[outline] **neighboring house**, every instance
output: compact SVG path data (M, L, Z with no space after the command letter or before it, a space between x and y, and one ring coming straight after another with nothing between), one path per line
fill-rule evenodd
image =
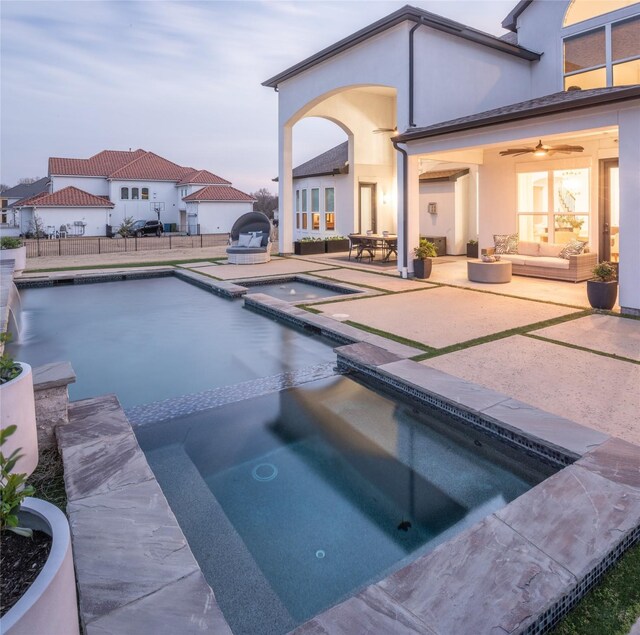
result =
M623 312L640 314L640 216L637 205L640 191L640 3L623 0L592 2L588 0L521 0L502 24L511 33L499 38L408 5L263 82L279 92L279 249L283 253L291 252L298 214L306 214L310 226L309 187L301 188L292 171L292 127L304 117L323 117L337 124L347 134L347 175L344 195L336 196L335 225L363 229L363 220L376 230L397 228L399 236L398 267L404 277L412 274L411 253L421 234L446 236L450 253L461 253L466 240L479 238L480 248L493 246L493 234L519 233L522 240L556 243L573 236L585 239L601 259L619 260L620 302ZM468 170L453 182L453 194L445 181L427 183L421 174ZM307 212L295 206L296 188L307 198ZM579 146L583 150L563 153L547 148L560 145ZM503 151L531 148L531 152L500 155ZM428 202L437 202L435 214L429 214ZM429 194L445 198L430 201Z
M50 180L47 176L30 183L20 184L3 191L0 195L2 209L1 214L0 224L3 229L19 229L18 213L14 206L19 201L42 193L46 193L50 191Z
M197 190L183 199L186 204L186 215L188 219L198 219L201 233L229 233L234 223L241 215L253 211L254 198L230 186L218 185L212 185Z
M145 220L159 219L166 224L175 224L182 231L216 233L228 233L237 217L246 211L251 211L253 199L231 187L231 182L208 171L181 166L153 153L140 149L133 151L117 151L105 150L87 159L61 158L49 158L50 198L26 197L14 203L13 208L20 211L20 228L23 233L28 232L35 213L39 216L48 233L64 231L69 235L103 236L108 234L108 229L115 230L128 217ZM188 196L212 187L218 191L218 199L208 201L203 225L199 216L202 209L187 202ZM235 203L241 193L246 199L240 204Z

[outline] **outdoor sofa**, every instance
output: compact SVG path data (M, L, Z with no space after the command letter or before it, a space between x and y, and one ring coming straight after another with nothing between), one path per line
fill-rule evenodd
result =
M252 264L262 264L270 261L270 257L272 245L271 236L271 224L267 216L260 212L249 212L236 220L231 231L229 240L230 245L226 250L229 264L247 265Z
M576 282L584 281L593 277L592 270L597 263L597 254L587 251L582 253L569 255L568 258L560 257L560 252L565 248L567 244L517 241L517 253L500 253L501 260L509 260L512 264L512 274L518 275ZM490 253L499 253L498 249L494 248L486 251Z

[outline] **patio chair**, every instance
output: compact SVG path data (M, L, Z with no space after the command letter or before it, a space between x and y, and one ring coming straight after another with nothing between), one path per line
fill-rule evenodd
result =
M352 260L351 259L352 250L355 249L356 255L355 257L357 260L361 244L363 240L361 237L356 237L349 234L349 247L348 260Z
M226 250L229 264L262 264L270 261L270 255L272 246L271 235L271 224L267 216L261 212L250 212L237 219L232 228L229 239L230 245ZM241 244L240 237L241 233L244 237L248 235L253 237L255 242L260 237L259 244L250 246Z
M392 240L387 239L385 242L385 246L386 252L383 259L385 261L389 261L392 254L395 254L397 259L397 239L390 239Z

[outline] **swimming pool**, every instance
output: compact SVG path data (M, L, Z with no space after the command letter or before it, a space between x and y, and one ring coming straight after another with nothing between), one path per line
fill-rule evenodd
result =
M70 398L74 400L112 392L117 394L123 406L129 407L286 372L335 360L331 343L321 338L303 333L265 317L243 309L242 302L223 299L176 278L164 277L149 279L22 289L22 332L19 340L8 348L15 358L35 366L56 361L71 360L78 381L70 386Z
M554 469L485 435L474 433L455 419L372 390L346 377L336 377L170 421L136 428L138 439L234 634L284 634L312 616L397 569L500 508L546 478Z

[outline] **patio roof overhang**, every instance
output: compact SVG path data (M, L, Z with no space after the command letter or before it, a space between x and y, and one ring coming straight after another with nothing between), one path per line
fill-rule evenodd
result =
M551 115L564 115L573 112L596 108L600 106L616 105L633 100L640 102L640 85L622 87L604 88L581 91L565 91L483 112L419 128L409 130L391 140L397 143L406 143L499 125L536 119Z

